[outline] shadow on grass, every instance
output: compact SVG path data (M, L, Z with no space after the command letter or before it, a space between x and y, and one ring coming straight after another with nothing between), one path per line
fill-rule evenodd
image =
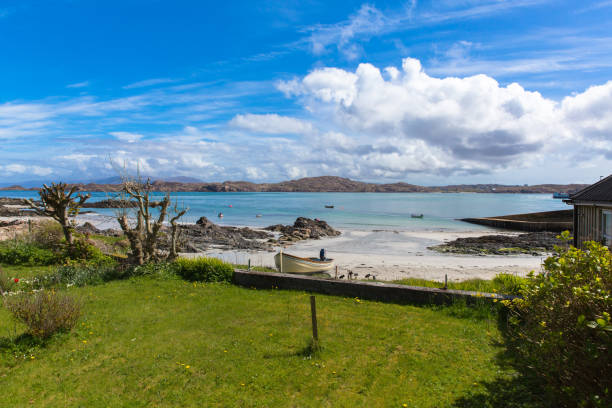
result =
M23 333L13 337L12 336L6 337L0 337L0 354L16 354L14 353L26 354L30 352L34 349L45 347L49 340L39 338L27 333Z
M484 384L485 388L484 391L472 394L462 397L453 403L453 407L462 408L472 408L476 407L481 408L496 408L500 407L511 408L551 408L554 406L546 395L539 391L541 386L537 381L529 379L525 376L521 375L511 378L499 378L495 380Z
M500 307L497 311L497 325L503 337L503 341L494 341L494 347L502 348L495 358L494 364L498 366L501 371L514 370L514 375L496 378L492 381L480 383L486 388L462 397L455 401L453 406L459 408L483 407L531 408L552 408L557 406L552 402L553 398L545 390L542 380L531 373L521 364L513 353L509 344L508 317L506 309Z
M294 357L311 358L316 358L320 356L322 349L320 342L316 342L312 339L309 339L307 345L297 350L293 351L282 352L274 353L267 353L262 356L266 359L281 358L290 358Z

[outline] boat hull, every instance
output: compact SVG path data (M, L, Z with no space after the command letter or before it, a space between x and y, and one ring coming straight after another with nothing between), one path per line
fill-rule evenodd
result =
M334 266L333 259L327 259L323 261L311 258L304 258L291 255L284 253L277 253L274 258L277 269L283 273L300 273L304 274L322 272L327 272L332 270ZM282 257L282 268L281 265L281 255Z

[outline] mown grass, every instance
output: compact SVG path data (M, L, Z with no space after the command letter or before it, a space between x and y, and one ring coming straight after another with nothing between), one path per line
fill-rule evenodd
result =
M500 370L494 363L498 348L495 343L500 340L495 314L480 313L467 307L435 308L397 305L320 295L316 296L322 349L316 356L309 355L310 322L309 295L301 292L247 289L224 284L191 283L176 279L164 280L137 278L90 287L71 288L67 291L82 300L84 314L76 329L40 345L23 335L23 327L14 325L6 311L0 307L0 382L2 406L81 406L96 407L119 406L238 406L243 407L266 406L335 407L376 406L444 407L483 393L491 381L512 376L512 372Z
M447 282L447 288L449 289L470 291L492 293L498 293L518 295L521 284L525 282L525 278L520 277L508 274L499 274L493 280L473 279L457 282ZM440 282L416 278L408 278L394 281L391 283L413 286L436 288L442 288L445 284Z
M50 273L57 267L56 265L40 266L33 266L11 265L0 263L0 268L8 274L11 278L26 279L31 278L37 276L46 275Z

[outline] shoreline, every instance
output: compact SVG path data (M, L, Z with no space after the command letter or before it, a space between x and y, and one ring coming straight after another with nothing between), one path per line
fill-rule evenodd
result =
M368 229L340 229L342 236L299 241L292 245L286 246L285 251L300 256L317 256L321 248L325 248L329 257L334 259L339 271L338 275L347 275L349 270L357 274L357 279L364 279L367 274L375 276L377 280L389 281L407 278L420 278L444 282L445 274L449 281L461 281L469 279L491 279L500 273L508 273L523 276L532 270L539 271L544 256L522 255L472 255L440 253L426 248L460 238L494 235L516 236L521 233L480 227L471 228L467 225L464 231L438 229L409 231L405 230L376 228ZM276 245L273 252L262 250L219 249L213 248L199 252L180 254L187 257L213 256L235 264L247 264L250 258L252 266L274 266L274 256L280 246ZM77 218L77 223L81 225L88 222L100 229L119 229L114 217L93 212L89 214L80 214ZM0 217L0 221L44 219L42 217L14 216L12 217Z
M461 237L477 237L494 233L513 236L517 233L492 230L473 232L404 232L399 234L373 231L360 231L356 235L354 231L341 230L342 236L300 242L284 249L288 253L304 257L317 256L320 248L325 248L329 257L334 259L339 270L338 274L346 276L349 270L358 274L358 279L363 279L368 274L376 276L377 280L391 281L407 278L420 278L443 282L446 274L449 281L462 281L470 279L493 279L497 274L504 273L524 276L532 270L539 271L545 256L521 255L478 255L444 254L427 249L427 246L443 243ZM235 264L247 264L250 258L252 266L274 266L274 252L209 249L203 253L183 254L181 256L194 257L201 255L213 256Z

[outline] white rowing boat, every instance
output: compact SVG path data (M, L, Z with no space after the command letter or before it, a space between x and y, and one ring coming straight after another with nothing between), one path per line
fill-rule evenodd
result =
M322 261L318 258L305 258L299 257L285 253L279 251L274 258L277 269L282 273L310 273L331 271L334 267L333 263L333 259L326 259Z

